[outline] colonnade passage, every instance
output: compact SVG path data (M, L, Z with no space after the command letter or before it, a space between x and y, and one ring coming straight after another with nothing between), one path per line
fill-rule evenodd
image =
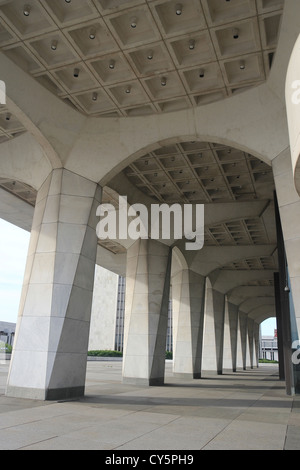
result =
M173 374L200 380L208 370L220 373L258 366L259 326L265 319L276 316L279 348L279 379L285 381L287 395L299 393L300 263L300 191L299 174L300 134L300 0L249 0L241 2L208 0L154 0L85 0L81 2L37 0L24 5L16 0L0 1L0 217L31 232L14 345L6 392L7 396L46 400L54 400L82 396L84 391L94 285L95 264L126 277L123 382L146 386L163 385L168 306L171 292L173 311ZM205 208L202 228L191 225L187 231L153 234L145 220L124 236L118 221L115 232L99 238L100 204L107 204L107 217L119 216L124 197L131 221L145 209L149 215L153 205L175 208ZM197 236L205 242L195 250L186 248Z
M121 178L128 174L128 184L132 184L132 172L139 164L133 163L103 188L67 170L54 170L37 193L36 197L28 256L21 302L21 313L8 380L7 395L49 400L82 396L84 391L95 263L106 256L106 267L112 256L126 276L124 351L122 376L123 382L150 386L164 384L166 342L170 288L172 295L173 317L173 376L201 379L207 371L218 373L258 367L260 323L270 316L277 316L280 365L279 379L285 379L287 394L293 394L298 390L296 365L291 361L293 351L291 347L292 329L296 324L295 310L291 306L291 287L275 185L271 183L268 189L255 186L257 197L251 202L215 202L205 205L204 245L201 249L186 251L186 239L153 240L149 238L102 240L97 238L98 208L101 203L113 202L117 214L120 209L115 188ZM236 163L241 157L246 162L250 161L243 178L265 174L265 166L255 158L222 146L211 146L209 151L215 162L225 151L231 160L230 167L236 171ZM178 157L185 158L181 150L187 143L177 144ZM267 171L268 178L272 182L273 172ZM160 159L154 153L152 165ZM139 160L145 166L146 156ZM207 145L199 142L198 147Z

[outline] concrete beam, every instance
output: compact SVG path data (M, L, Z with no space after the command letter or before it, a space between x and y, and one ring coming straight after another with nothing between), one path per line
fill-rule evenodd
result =
M228 300L234 304L239 305L246 299L257 297L274 297L274 286L241 286L235 288L231 291L227 293Z
M209 276L212 281L213 287L220 292L227 293L231 291L235 288L240 286L244 286L248 283L252 281L273 279L274 270L256 270L234 271L225 269L215 272Z
M224 267L229 263L245 259L263 256L271 256L276 248L274 245L248 245L246 246L221 246L217 247L211 246L205 246L202 250L195 252L186 252L185 256L188 264L192 270L202 275L206 276L216 270Z
M275 310L275 298L269 297L254 297L256 298L246 299L241 303L239 307L246 313L248 314L253 310L258 307L264 306L273 307Z

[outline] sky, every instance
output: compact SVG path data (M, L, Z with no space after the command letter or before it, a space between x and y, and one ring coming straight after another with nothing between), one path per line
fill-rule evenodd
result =
M30 235L29 233L19 228L0 219L0 321L16 323L18 314L18 310L24 274Z
M29 233L1 219L0 220L0 321L16 323L18 314L18 310L23 280L30 235ZM271 318L262 323L262 335L273 336L276 328L276 322L275 318Z

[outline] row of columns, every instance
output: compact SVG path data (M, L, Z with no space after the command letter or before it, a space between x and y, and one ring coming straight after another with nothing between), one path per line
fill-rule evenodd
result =
M10 396L47 400L64 399L84 395L89 330L97 246L96 225L98 221L97 208L101 201L101 188L96 184L65 169L57 169L52 172L39 190L34 215L13 353L10 368L6 393ZM156 240L137 240L128 251L127 268L127 289L124 340L123 381L149 385L155 385L164 383L165 353L170 287L172 282L174 321L174 374L200 378L204 370L213 370L221 373L224 368L235 370L240 367L257 365L257 352L258 327L226 300L225 295L215 290L207 279L189 269L182 269L172 275L172 249Z
M259 336L259 325L227 300L226 295L214 289L208 279L187 268L181 269L171 276L171 262L172 250L167 246L153 240L137 240L128 251L127 271L126 276L127 287L126 292L123 373L123 382L150 385L162 384L164 380L169 288L172 283L173 338L173 374L177 376L197 379L202 377L205 371L214 371L221 375L224 369L235 371L239 368L254 367L258 366Z

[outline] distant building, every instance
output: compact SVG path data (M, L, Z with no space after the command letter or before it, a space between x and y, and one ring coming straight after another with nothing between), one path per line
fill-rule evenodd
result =
M263 336L261 337L260 346L260 359L262 359L273 360L278 361L278 344L277 337L275 336Z
M14 338L15 334L16 324L14 323L4 322L0 321L0 343L4 343L13 346Z
M90 330L89 350L101 350L106 349L110 350L123 351L124 343L125 298L126 286L126 278L113 273L101 267L97 266L95 276L95 284L92 311ZM170 299L169 306L168 325L166 347L166 351L173 351L172 322L172 302Z
M116 315L115 338L115 351L123 351L124 341L124 330L125 308L125 301L126 281L126 277L119 276L118 283L118 289L117 302Z
M118 284L119 276L116 274L96 265L95 275L93 299L91 318L88 350L114 350L115 346L116 322L116 317L118 298Z

